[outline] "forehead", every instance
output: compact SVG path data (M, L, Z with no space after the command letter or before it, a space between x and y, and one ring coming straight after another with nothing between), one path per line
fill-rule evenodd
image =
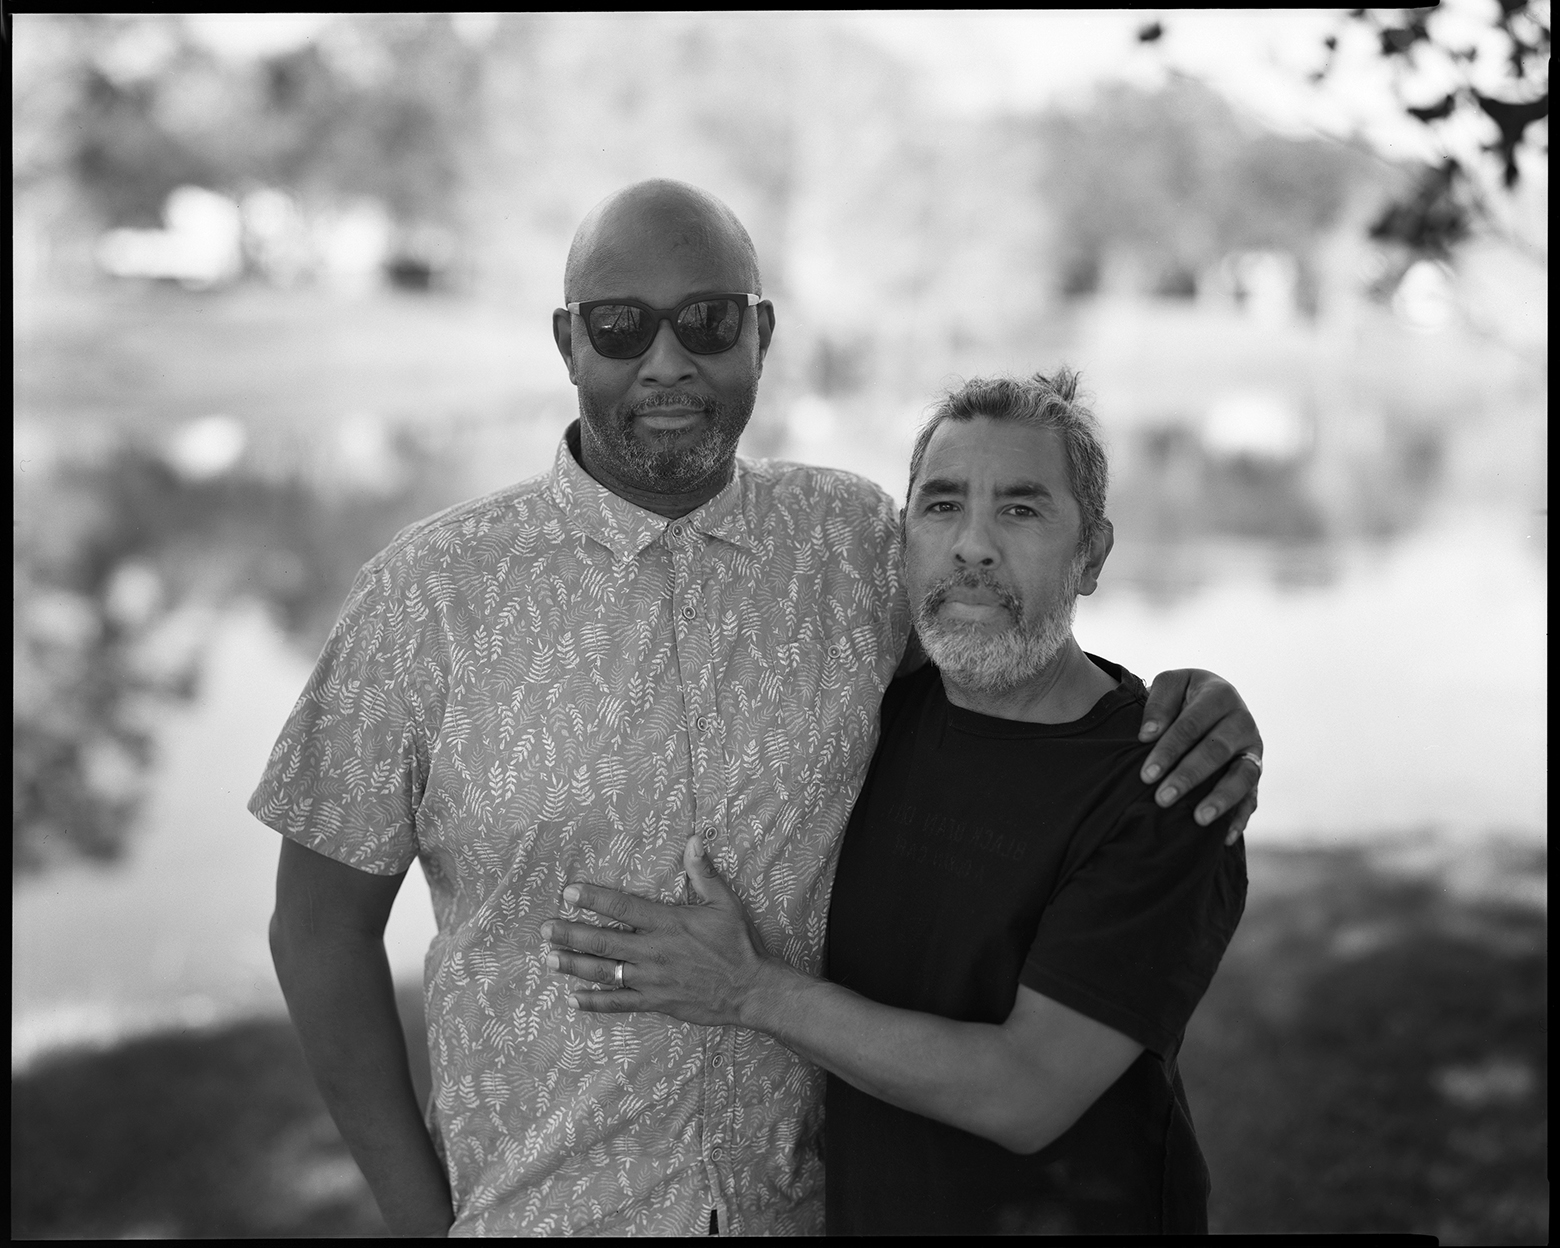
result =
M693 294L715 292L740 292L748 290L749 280L745 260L720 238L681 221L632 221L601 231L581 271L580 292L576 297L582 301L617 297L634 298L659 306L669 306Z
M963 481L970 487L999 486L1005 482L1025 480L1041 482L1052 494L1070 496L1066 450L1060 435L1053 429L1011 421L996 421L979 416L967 421L944 420L932 434L918 477L918 486L934 477Z

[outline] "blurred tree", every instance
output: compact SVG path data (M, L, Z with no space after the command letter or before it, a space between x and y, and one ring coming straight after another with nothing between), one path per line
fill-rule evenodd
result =
M1380 162L1358 147L1329 141L1287 138L1246 123L1222 97L1191 78L1174 74L1165 88L1151 92L1124 85L1105 87L1083 110L1050 112L1032 124L1046 157L1037 194L1050 203L1059 220L1057 274L1065 294L1093 293L1100 285L1111 253L1129 252L1144 270L1136 280L1162 294L1194 294L1202 277L1232 252L1270 249L1292 253L1305 271L1318 244L1343 218L1358 188L1379 186L1384 178Z
M1399 244L1413 257L1445 258L1469 236L1474 221L1546 262L1547 254L1506 228L1490 194L1497 186L1511 193L1521 181L1524 159L1546 158L1551 10L1547 0L1462 0L1458 3L1411 9L1353 9L1342 13L1334 30L1324 38L1321 62L1308 78L1317 90L1375 91L1383 67L1392 108L1428 134L1439 153L1387 204L1368 229L1378 242ZM1157 21L1138 30L1139 42L1158 43L1166 29Z
M1522 178L1521 156L1547 156L1547 120L1550 31L1549 4L1518 0L1497 0L1486 5L1483 23L1450 20L1435 9L1351 10L1344 20L1370 32L1379 56L1390 64L1396 101L1404 113L1429 131L1443 155L1438 165L1426 169L1409 192L1389 205L1371 228L1372 238L1404 246L1412 255L1445 258L1469 235L1472 218L1504 234L1488 199L1492 176L1498 169L1499 183L1509 193ZM1325 87L1335 70L1341 38L1336 34L1327 38L1327 59L1312 79ZM1537 143L1528 136L1535 127L1545 133ZM1469 136L1477 136L1470 152Z
M257 128L264 137L265 165L250 174L308 194L367 195L381 200L402 221L449 221L455 212L462 175L463 138L470 128L481 66L479 56L455 34L448 14L394 14L344 17L316 42L261 62Z
M1464 193L1464 171L1460 162L1448 156L1440 165L1423 169L1407 193L1392 200L1370 226L1370 236L1377 241L1401 244L1412 254L1442 260L1449 259L1455 247L1470 235L1472 215Z
M156 713L195 692L202 648L216 613L239 596L258 597L273 609L289 632L316 641L325 633L357 568L397 529L432 510L444 491L449 468L434 447L403 433L392 446L406 468L395 488L381 493L318 490L300 478L275 481L242 470L193 479L144 444L117 439L49 466L47 459L16 480L18 521L13 549L13 870L33 871L72 857L111 861L122 852L147 789Z
M1439 162L1424 168L1412 186L1386 206L1369 230L1373 240L1398 246L1404 253L1381 286L1384 290L1419 257L1445 260L1472 234L1474 223L1546 262L1529 240L1505 228L1489 196L1496 181L1506 192L1514 191L1522 177L1521 158L1528 154L1547 156L1547 141L1532 142L1530 132L1548 113L1549 6L1521 0L1501 0L1487 5L1481 23L1462 10L1450 17L1430 8L1399 11L1351 10L1343 23L1365 33L1376 55L1390 66L1392 89L1401 112L1428 131L1442 153ZM1326 60L1311 78L1321 88L1336 76L1342 42L1350 32L1345 29L1326 38Z
M1469 113L1480 114L1488 121L1480 151L1498 165L1502 184L1509 190L1521 180L1518 152L1535 149L1547 156L1547 141L1530 143L1527 132L1548 115L1550 27L1549 4L1543 0L1496 0L1484 6L1481 22L1470 9L1442 10L1437 6L1405 10L1351 9L1343 21L1363 26L1371 35L1378 55L1393 66L1393 87L1403 113L1435 132L1444 144L1458 121ZM1328 83L1337 65L1340 36L1334 33L1326 38L1327 60L1311 77L1318 86Z
M26 19L13 86L13 186L22 193L49 176L66 174L100 226L157 226L169 191L186 183L235 194L258 184L279 186L317 201L372 195L404 222L448 222L457 211L464 147L480 72L480 57L443 14L350 15L338 18L316 38L292 50L240 61L226 59L199 39L180 16L29 15Z

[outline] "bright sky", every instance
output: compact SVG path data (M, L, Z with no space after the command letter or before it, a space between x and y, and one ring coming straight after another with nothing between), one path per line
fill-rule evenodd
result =
M1173 67L1208 83L1273 128L1293 133L1361 134L1389 158L1434 158L1435 150L1424 127L1404 117L1391 91L1392 69L1376 54L1373 35L1358 23L1342 21L1343 9L1093 9L1032 11L972 10L859 11L839 15L795 14L796 21L840 21L868 36L924 75L933 105L957 113L978 114L1076 101L1101 81L1124 80L1150 87ZM193 14L188 20L199 38L229 56L265 55L307 42L331 20L330 15L299 13ZM1488 43L1495 0L1445 0L1431 17L1436 34L1469 44ZM1344 35L1335 77L1322 90L1309 85L1306 75L1320 65L1328 33ZM1431 63L1416 70L1415 81L1431 104L1449 85ZM479 40L492 30L495 14L457 13L459 31ZM1137 30L1157 20L1166 33L1153 45L1139 42ZM1490 136L1481 132L1452 136L1454 148L1471 150ZM1501 48L1485 46L1479 64L1498 71ZM1478 128L1486 123L1471 115L1458 123Z
M1290 132L1365 133L1380 145L1401 149L1393 154L1423 154L1422 127L1404 123L1392 100L1388 73L1375 56L1349 56L1346 69L1324 91L1310 87L1305 76L1322 63L1324 37L1340 28L1343 9L1250 9L979 11L850 14L848 22L923 70L945 108L973 114L1078 101L1103 80L1128 81L1148 87L1162 80L1171 67L1201 79L1275 128ZM1153 45L1139 42L1137 30L1157 20L1166 32ZM1485 0L1451 0L1459 8L1479 7Z
M293 13L203 13L186 15L189 27L200 40L218 52L235 57L259 57L287 51L308 42L332 17L327 14Z

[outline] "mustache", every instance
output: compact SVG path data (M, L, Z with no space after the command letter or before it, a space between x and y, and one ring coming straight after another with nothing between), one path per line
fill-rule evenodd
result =
M707 397L684 391L670 391L650 395L640 400L629 408L630 415L640 415L671 407L686 408L693 408L704 411L713 411L717 406L715 401Z
M933 613L945 602L950 592L955 588L987 590L996 596L1000 604L1008 610L1015 620L1022 619L1022 599L1012 590L983 568L965 568L936 583L924 596L921 603L921 612L926 615Z

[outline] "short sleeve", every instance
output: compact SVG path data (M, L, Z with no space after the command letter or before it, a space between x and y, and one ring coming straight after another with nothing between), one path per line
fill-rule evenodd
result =
M1228 816L1205 828L1194 824L1191 814L1203 794L1200 789L1169 810L1160 810L1147 795L1129 806L1097 844L1063 880L1046 908L1020 977L1022 984L1129 1036L1162 1058L1172 1056L1192 1013L1208 987L1243 912L1246 892L1244 841L1225 847Z
M415 816L426 782L430 746L442 704L441 635L407 569L380 558L368 564L359 574L311 676L277 741L248 809L266 825L310 849L372 874L393 875L406 871L417 854Z

